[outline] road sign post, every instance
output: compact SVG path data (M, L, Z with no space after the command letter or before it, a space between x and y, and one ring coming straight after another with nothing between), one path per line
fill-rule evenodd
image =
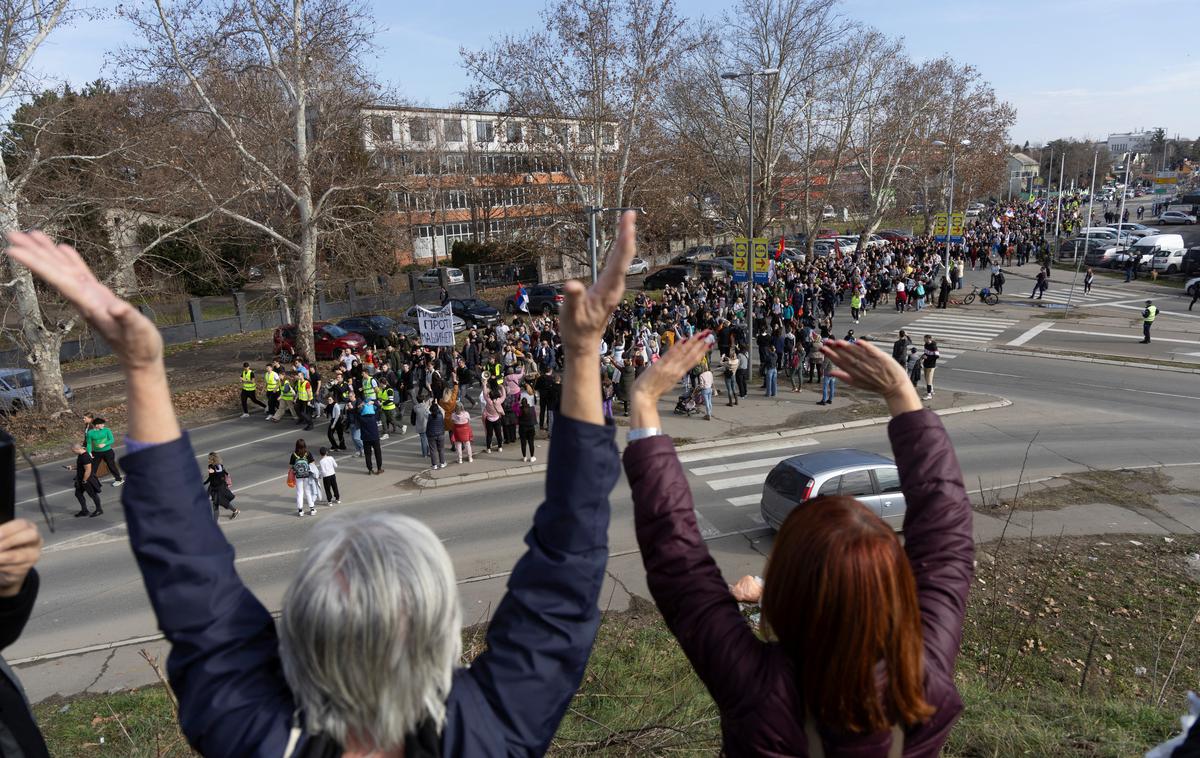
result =
M739 237L734 239L733 248L733 280L737 283L743 283L749 281L750 262L750 241L744 237Z
M753 278L755 283L767 283L769 279L769 270L770 270L767 238L754 238L752 241L752 252Z

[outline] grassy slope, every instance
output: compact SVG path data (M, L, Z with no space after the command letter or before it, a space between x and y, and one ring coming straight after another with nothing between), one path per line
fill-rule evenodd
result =
M1191 555L1200 550L1200 538L1108 538L1022 539L982 546L969 608L957 678L966 707L943 754L950 757L1010 755L1133 756L1169 736L1183 710L1184 693L1200 676L1200 629L1192 626L1200 594ZM607 614L583 683L556 737L552 752L559 755L715 755L719 747L719 722L710 699L651 605L637 602L628 612ZM147 756L188 754L171 721L171 706L160 687L133 692L44 703L35 709L56 756ZM479 651L479 634L468 631L465 648L469 656ZM1153 705L1162 690L1165 704Z

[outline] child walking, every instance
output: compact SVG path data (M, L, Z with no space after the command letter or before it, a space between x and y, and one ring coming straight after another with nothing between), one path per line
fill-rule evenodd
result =
M326 447L321 447L319 451L320 457L318 468L327 502L329 506L340 504L340 494L336 478L337 462Z

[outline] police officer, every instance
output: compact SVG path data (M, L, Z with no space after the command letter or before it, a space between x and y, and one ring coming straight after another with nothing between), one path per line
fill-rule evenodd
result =
M254 374L248 362L244 362L241 374L241 388L240 399L243 412L241 417L246 418L250 416L248 408L248 402L252 402L260 407L265 409L267 406L257 398L256 390L257 386Z
M397 395L395 388L390 386L384 380L377 389L383 421L381 439L389 439L389 431L395 431L397 427L396 421Z
M311 414L310 405L313 399L313 393L312 386L309 380L298 372L293 370L292 377L296 390L296 398L294 408L297 419L296 424L305 424L304 429L310 431L313 427L313 419Z
M274 416L279 407L281 384L281 378L273 363L268 363L266 367L265 378L265 389L267 400L267 409L266 413L268 418Z
M1158 311L1157 306L1153 305L1151 299L1145 302L1146 307L1142 313L1144 338L1140 344L1148 344L1151 342L1150 335L1152 326L1156 318Z
M292 376L285 376L282 380L280 394L280 403L279 407L274 415L269 418L274 422L278 421L287 413L292 413L294 404L296 397L296 391Z

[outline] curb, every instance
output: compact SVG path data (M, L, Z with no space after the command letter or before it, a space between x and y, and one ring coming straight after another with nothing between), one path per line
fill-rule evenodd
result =
M685 452L743 445L759 442L783 440L828 432L855 429L889 423L892 416L886 416L779 431L692 443L675 447L677 452ZM423 472L412 476L411 482L421 488L438 488L542 472L546 470L546 464L532 464L507 468L489 472L481 472L437 479L430 478ZM1005 397L994 401L965 406L947 408L933 411L940 417L1012 406L1013 402Z
M1079 362L1144 369L1149 369L1188 374L1200 374L1200 368L1190 368L1183 366L1174 366L1099 358L1095 358L1084 355L1067 355L1059 353L1040 352L1025 350L1011 350L999 347L977 347L973 349L979 352L994 353Z

